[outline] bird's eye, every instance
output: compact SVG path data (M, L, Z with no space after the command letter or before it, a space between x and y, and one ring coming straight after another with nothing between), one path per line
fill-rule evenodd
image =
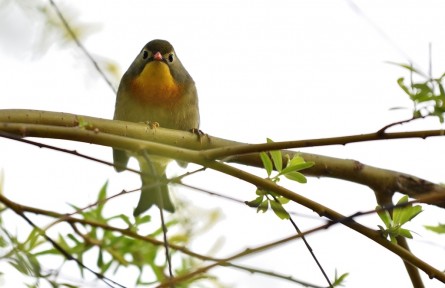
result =
M147 50L143 50L142 53L142 58L145 60L148 58L149 54Z
M168 57L168 60L170 63L174 61L174 54L172 53L170 53Z

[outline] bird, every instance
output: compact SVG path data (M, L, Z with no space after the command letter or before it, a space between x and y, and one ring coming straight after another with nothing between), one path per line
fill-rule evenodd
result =
M200 120L197 90L193 79L184 67L171 44L167 40L156 39L149 42L143 47L121 79L116 96L114 119L132 122L153 123L165 128L188 131L199 131ZM141 174L142 187L139 201L133 213L136 218L154 205L169 212L173 213L175 208L170 198L165 170L171 159L159 156L139 153L113 148L113 158L115 170L119 172L125 170L130 157L135 157L139 163Z

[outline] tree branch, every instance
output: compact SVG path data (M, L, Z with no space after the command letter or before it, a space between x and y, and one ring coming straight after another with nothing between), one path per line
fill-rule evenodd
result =
M208 158L203 151L193 151L188 147L193 147L197 150L207 149L211 147L219 147L228 146L228 149L236 148L242 144L208 136L208 141L197 141L196 136L190 133L159 128L151 129L145 125L80 116L70 114L39 111L21 110L2 110L0 114L0 130L19 135L23 137L28 136L65 139L97 144L135 151L145 150L149 153L195 163L237 177L254 185L279 194L314 211L320 215L328 218L335 222L339 222L364 235L398 255L404 260L421 269L428 274L430 278L436 278L445 283L445 274L424 262L405 249L393 244L382 237L379 232L368 228L343 216L335 211L273 183L220 162ZM441 192L440 186L412 176L392 171L366 166L355 161L338 159L317 155L302 153L306 161L314 161L316 168L312 170L313 176L318 172L322 176L332 176L370 186L381 186L380 182L384 182L388 186L385 191L394 192L393 188L400 189L399 181L401 175L410 183L414 179L414 183L423 184L431 190L430 185ZM258 155L240 155L230 159L245 164L250 164L246 159L258 161ZM253 150L244 151L250 153L278 148L272 145L259 148L254 145L243 145L253 147ZM441 135L440 131L430 132L430 136ZM139 135L145 142L133 136ZM146 140L158 141L159 143L151 142ZM423 194L424 189L418 189ZM170 142L171 145L161 144ZM285 151L291 153L296 153L291 151Z
M151 129L145 124L125 122L64 113L30 110L12 110L0 110L0 131L13 133L22 137L28 136L65 139L90 143L94 143L96 134L103 133L156 142L149 145L154 154L167 153L168 157L185 160L180 157L192 157L185 161L193 162L205 160L209 162L217 158L227 161L263 168L262 162L256 153L263 151L329 145L343 145L357 142L394 139L415 138L422 138L444 136L444 130L431 130L391 133L373 133L331 138L291 141L257 144L247 144L214 137L201 137L201 141L196 141L196 134L162 128ZM426 203L445 208L445 187L411 175L395 171L373 167L354 160L349 160L313 154L285 150L282 154L287 154L291 157L298 152L305 160L315 162L314 166L302 172L307 176L335 178L353 182L367 186L381 194L376 197L390 198L396 191L419 200L426 199ZM125 142L125 138L113 137L109 136L106 140L97 144L118 147ZM134 143L132 150L141 150L141 145ZM172 153L168 146L162 144L179 147ZM193 153L189 150L196 150L200 152ZM287 159L283 159L285 165Z

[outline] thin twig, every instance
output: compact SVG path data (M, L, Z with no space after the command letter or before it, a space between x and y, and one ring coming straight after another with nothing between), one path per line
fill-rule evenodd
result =
M411 122L418 119L422 119L426 117L425 116L415 117L414 116L408 119L397 121L386 125L377 131L376 133L382 137L384 137L387 129L394 126L400 125Z
M217 266L228 266L231 261L250 255L271 249L272 248L288 242L293 240L301 238L301 236L305 236L318 231L326 229L330 227L332 223L331 222L327 223L327 224L313 228L302 233L298 235L294 235L290 237L282 239L269 243L253 248L249 248L235 254L229 257L222 259L217 260L217 262L208 265L197 269L196 270L186 274L177 276L172 280L176 283L180 283L187 280L199 275ZM167 283L161 283L160 285L156 286L156 288L167 287Z
M289 220L296 231L298 236L299 235L300 235L303 242L311 255L311 256L317 265L319 269L323 275L329 286L331 288L333 287L331 282L324 269L318 259L309 243L306 238L302 233L298 226L291 216L289 214ZM275 195L271 194L270 194L273 198L273 200L281 205L279 201Z
M346 1L349 5L349 6L354 12L365 20L382 38L383 39L399 53L407 61L411 63L413 63L413 62L409 56L409 55L405 53L401 47L395 43L391 37L376 23L368 16L366 14L353 0L346 0Z
M68 154L69 154L82 158L86 159L113 167L117 167L116 166L115 164L108 161L102 160L98 158L90 156L80 153L75 150L70 150L52 145L45 144L40 142L30 140L22 138L21 137L14 134L9 133L1 131L0 132L0 137L1 137L36 146L40 148L44 148L61 152ZM137 174L141 174L141 172L137 170L131 168L127 168L124 170L130 171Z
M116 94L116 90L111 82L100 67L96 60L93 57L81 42L67 21L58 7L53 0L49 0L49 2L54 9L66 30L75 42L77 46L78 46L88 59L93 65L97 71L107 84L112 90L114 94Z
M293 226L297 232L298 235L301 235L301 238L308 250L312 257L316 263L319 269L323 275L329 286L330 287L332 288L333 287L331 282L324 269L318 259L309 243L304 235L303 236L301 231L291 216L289 219Z
M310 283L296 279L295 279L291 276L286 276L265 270L256 268L247 267L235 264L229 264L231 265L226 265L240 270L248 271L250 273L256 273L281 279L285 280L301 285L305 287L318 288L326 288L325 286L321 286Z

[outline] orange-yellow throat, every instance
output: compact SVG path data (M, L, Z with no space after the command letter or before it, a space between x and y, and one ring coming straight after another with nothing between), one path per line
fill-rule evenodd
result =
M152 61L146 64L141 74L132 81L131 86L132 93L139 101L148 103L152 105L169 106L175 103L173 102L180 94L181 87L177 84L170 73L169 68L166 63L159 61Z

